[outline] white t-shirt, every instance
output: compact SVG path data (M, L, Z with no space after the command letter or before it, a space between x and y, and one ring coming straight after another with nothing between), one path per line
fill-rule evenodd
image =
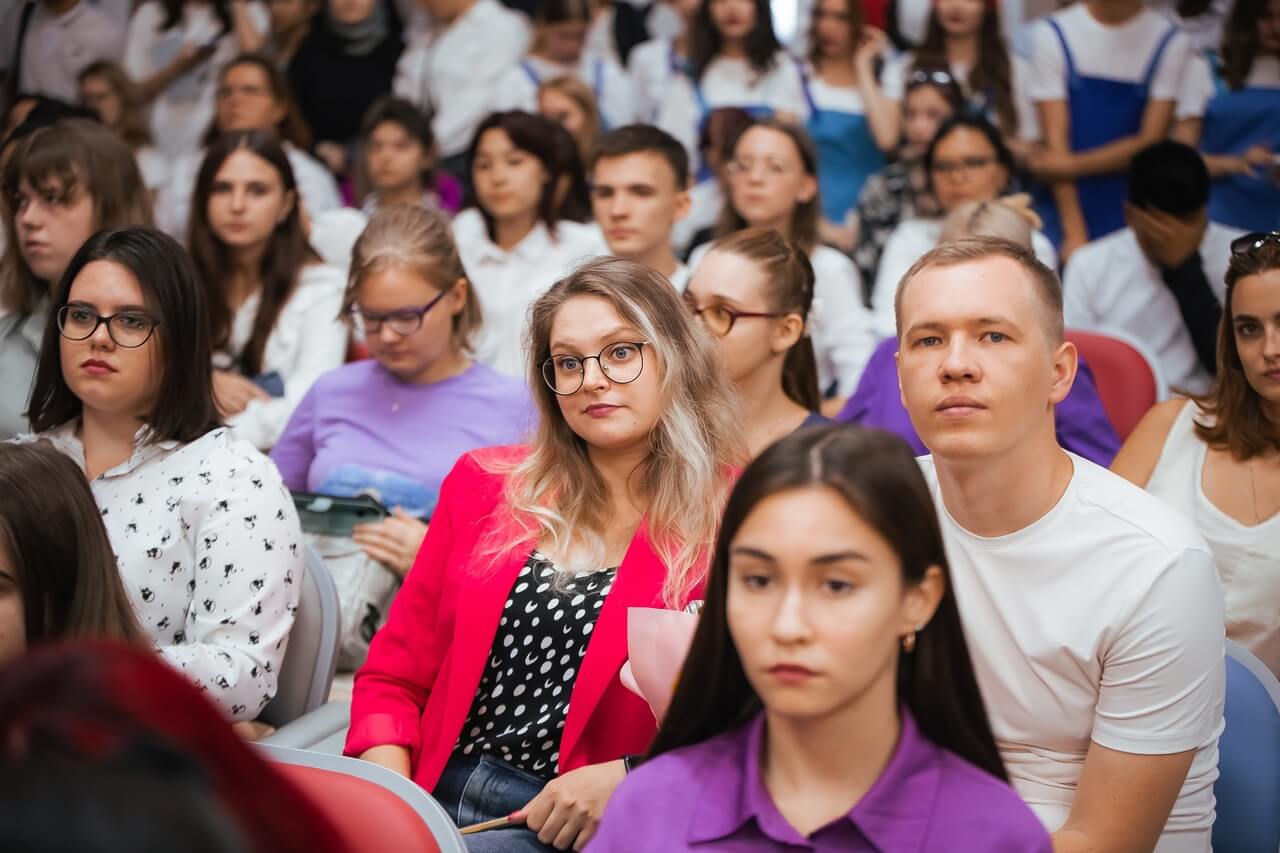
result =
M1083 3L1076 3L1050 16L1058 23L1068 44L1077 75L1139 84L1144 78L1159 44L1171 27L1170 22L1156 12L1145 8L1127 22L1114 26L1101 23L1090 14ZM1067 100L1067 71L1061 43L1046 20L1037 22L1032 27L1030 97L1035 101ZM1179 31L1165 48L1152 80L1150 96L1153 100L1173 100L1178 96L1180 81L1190 53L1190 44L1186 35Z
M1194 53L1186 70L1176 106L1176 119L1200 118L1204 116L1209 102L1217 93L1210 66L1204 54ZM1280 57L1270 56L1256 56L1245 80L1245 88L1280 89ZM1280 109L1280 94L1278 94L1277 109Z
M1034 141L1039 138L1039 121L1030 93L1030 84L1032 73L1030 64L1020 56L1011 53L1010 58L1012 95L1018 122L1018 137ZM887 97L900 102L903 98L910 73L915 60L915 54L909 51L900 54L886 64L882 76L882 86ZM952 64L949 69L952 76L963 89L967 97L972 98L975 94L970 90L968 80L971 68L958 64ZM994 123L998 123L993 114L991 118Z
M441 156L448 157L463 153L471 143L476 127L493 109L493 104L501 95L499 84L505 73L525 55L531 39L531 29L527 18L494 0L478 0L469 10L446 27L429 27L413 39L399 61L393 86L395 94L431 111L433 127Z
M314 264L302 270L294 291L281 311L263 352L261 373L277 373L283 381L284 396L252 400L242 412L225 420L234 436L264 450L270 449L280 437L289 419L312 385L321 375L342 365L345 360L349 335L349 329L339 318L346 281L345 271L325 264ZM233 352L240 354L251 336L260 301L260 293L255 293L240 306L232 320L229 345ZM233 366L223 352L214 356L215 367L226 369Z
M201 65L173 81L152 103L151 126L156 147L171 160L196 152L214 117L217 80L222 67L238 55L240 50L233 30L224 33L211 4L184 4L182 20L169 30L160 30L165 17L163 5L155 0L148 0L138 7L129 24L124 60L124 68L134 81L141 82L169 66L186 46L197 48L217 39L217 47L212 57ZM266 33L270 26L269 14L261 3L250 0L248 10L256 31Z
M650 123L655 121L661 104L671 84L672 78L677 73L672 67L672 42L668 39L655 38L641 43L633 48L628 59L627 69L632 81L633 90L636 100L636 120Z
M1157 463L1146 485L1147 491L1191 519L1212 550L1226 597L1226 635L1248 649L1280 677L1280 511L1257 524L1247 525L1226 514L1208 499L1203 490L1203 473L1208 447L1193 429L1196 421L1212 426L1214 419L1189 400L1183 406L1169 432Z
M123 25L90 0L81 0L74 7L59 15L51 14L43 2L35 3L23 41L21 57L15 56L22 12L25 3L15 3L0 24L0 69L20 68L19 92L43 95L70 103L78 103L80 90L78 76L82 70L97 61L119 62L123 54L125 34Z
M157 195L166 187L170 177L170 162L153 146L147 145L135 150L134 156L145 185L148 190Z
M1154 266L1142 252L1131 229L1125 228L1084 245L1069 258L1063 277L1064 317L1067 327L1105 332L1109 329L1123 331L1142 342L1152 352L1168 386L1198 393L1208 390L1212 380L1205 368L1200 364L1193 343L1180 314L1176 300ZM1206 278L1220 302L1226 297L1224 279L1230 256L1230 242L1244 232L1210 222L1199 250Z
M555 240L541 220L524 239L509 250L503 250L490 240L480 211L470 208L459 213L453 223L453 231L461 259L482 309L484 325L476 347L476 359L502 373L523 378L527 375L524 344L529 306L558 280L573 271L583 260L609 253L597 226L564 221L557 224Z
M1209 547L1185 518L1142 490L1080 456L1069 453L1075 472L1058 505L1032 524L1007 536L984 539L961 528L944 506L933 457L919 460L936 504L966 638L993 731L1012 784L1049 830L1058 830L1067 819L1090 742L1121 752L1152 755L1197 751L1157 848L1157 853L1209 853L1219 735L1222 730L1225 685L1222 594Z
M1219 50L1222 40L1224 25L1233 5L1231 0L1211 0L1205 13L1193 18L1184 18L1176 13L1177 0L1147 0L1147 5L1173 23L1177 24L1188 36L1193 51Z
M671 77L666 94L658 108L654 123L682 143L690 155L691 163L700 164L700 153L697 149L699 132L705 117L703 106L709 111L721 107L765 107L777 112L787 113L802 122L807 121L809 112L804 96L801 72L797 61L784 51L778 51L772 68L763 74L756 73L746 59L718 57L708 65L697 88L688 75L681 74ZM702 103L697 95L701 90Z
M835 382L837 396L847 397L852 394L876 345L870 313L861 300L862 286L858 270L847 256L832 247L819 245L808 255L815 274L814 297L809 319L811 335L818 369L819 388L824 392ZM694 271L711 246L707 242L695 249L690 258L689 265Z
M596 96L597 106L606 127L612 129L632 123L636 117L636 107L632 79L615 60L606 56L584 55L576 67L561 66L539 57L530 55L504 73L496 89L498 99L494 103L494 110L515 109L538 113L537 92L540 84L561 76L575 76L590 88Z
M896 336L896 325L894 307L896 291L901 278L920 257L937 246L942 233L944 221L940 219L927 219L915 218L900 223L889 236L881 255L872 292L873 329L878 339ZM1038 259L1051 269L1057 270L1057 254L1051 242L1041 231L1033 231L1032 236L1032 247Z

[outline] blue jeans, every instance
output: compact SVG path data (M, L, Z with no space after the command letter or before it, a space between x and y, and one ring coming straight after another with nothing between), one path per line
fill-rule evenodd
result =
M504 817L522 808L538 794L546 784L545 780L515 768L503 760L487 756L455 756L449 760L432 794L459 827ZM464 836L469 853L546 853L555 849L538 841L535 833L522 827L511 827Z

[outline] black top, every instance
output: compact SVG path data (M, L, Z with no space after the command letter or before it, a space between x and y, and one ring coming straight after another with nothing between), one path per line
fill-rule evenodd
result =
M329 141L347 145L356 142L364 114L375 100L390 93L398 61L404 48L399 26L394 25L385 39L367 54L355 56L346 54L344 40L325 27L322 13L313 20L310 32L299 47L288 67L289 83L303 117L311 128L315 142Z
M454 751L458 754L490 753L521 770L549 779L556 775L562 733L575 680L601 608L613 584L617 568L578 574L561 580L557 590L552 583L557 571L552 563L535 550L519 574L508 597L481 681Z

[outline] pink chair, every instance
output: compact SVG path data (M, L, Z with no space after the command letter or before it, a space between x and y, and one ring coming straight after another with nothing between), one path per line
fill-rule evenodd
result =
M1145 346L1127 335L1113 331L1067 329L1065 337L1073 343L1092 369L1104 410L1122 441L1126 439L1149 409L1167 396L1167 387L1158 366Z

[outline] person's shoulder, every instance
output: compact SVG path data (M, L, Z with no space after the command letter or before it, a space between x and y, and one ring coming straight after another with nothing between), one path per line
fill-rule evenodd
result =
M130 17L131 24L143 27L158 25L163 14L163 4L158 0L146 0L137 5Z
M744 729L738 728L715 736L701 743L679 748L650 759L627 775L614 797L623 796L618 806L626 814L638 809L635 816L661 814L670 819L688 813L699 799L692 794L717 781L717 769L732 767L736 776L741 771Z
M1000 780L949 751L941 750L938 801L942 803L963 803L963 807L938 810L931 834L938 838L961 839L985 850L1016 851L1020 853L1050 853L1052 846L1047 830L1036 815L1009 784Z
M668 39L655 38L642 42L633 48L627 64L631 67L650 71L656 63L659 68L665 67L667 59L667 54L671 49L671 43Z
M321 300L332 297L335 293L339 296L345 291L347 281L344 272L336 266L322 261L305 264L300 273L295 298L305 294L312 300Z
M1112 265L1116 259L1133 255L1137 250L1136 239L1131 229L1123 228L1088 242L1079 248L1072 254L1067 263L1067 268L1101 272Z
M497 27L508 32L526 32L529 28L525 18L521 14L507 7L496 0L477 0L468 16L469 20L486 28Z
M374 358L365 358L346 363L324 373L315 380L308 392L308 396L319 398L345 395L350 392L361 393L376 391L382 388L382 367Z
M263 453L246 440L236 437L228 427L220 426L181 446L178 451L187 461L198 461L214 482L241 482L247 480L255 480L254 489L269 483L280 485L282 481L274 463Z
M1079 506L1091 517L1088 528L1094 536L1112 541L1124 541L1132 547L1150 552L1154 560L1141 562L1155 571L1189 551L1208 552L1207 546L1194 525L1189 523L1185 516L1145 490L1101 466L1073 454L1076 484L1075 495Z
M487 239L487 232L483 217L478 207L469 207L458 212L454 217L451 224L451 228L455 241L461 251L465 246L483 238Z
M483 363L477 361L460 377L467 386L497 400L526 403L530 397L526 379L502 373Z

